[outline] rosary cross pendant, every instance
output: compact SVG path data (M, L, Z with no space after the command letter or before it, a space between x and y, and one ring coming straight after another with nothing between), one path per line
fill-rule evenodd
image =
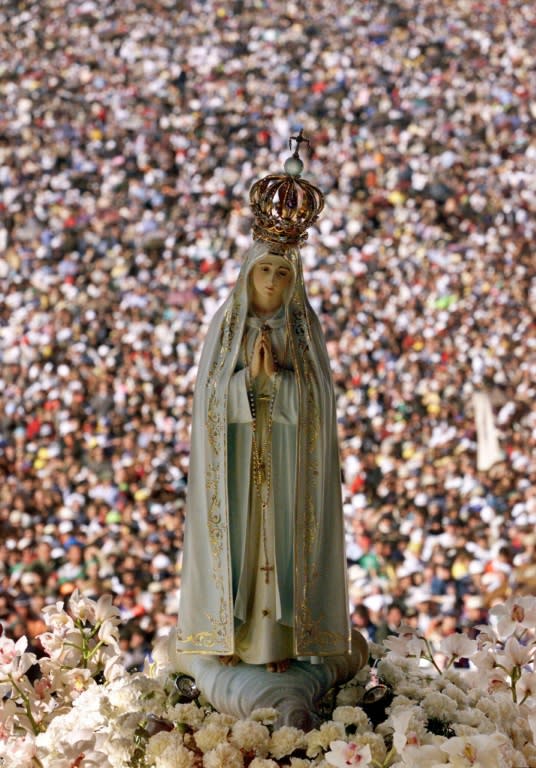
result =
M260 570L264 572L265 574L265 584L269 584L270 572L274 570L274 566L270 566L268 562L267 561L265 565L260 567Z

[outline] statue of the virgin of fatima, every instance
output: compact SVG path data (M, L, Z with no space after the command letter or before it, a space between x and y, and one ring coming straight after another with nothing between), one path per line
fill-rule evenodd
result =
M316 663L351 652L335 398L329 361L320 323L307 298L299 247L324 206L323 194L300 176L303 164L299 156L300 143L307 140L297 135L294 154L285 162L285 174L267 176L254 184L249 195L254 219L253 244L246 253L236 284L211 322L199 365L194 401L186 523L177 648L179 653L215 656L222 664L262 665L271 672L285 672L295 661Z

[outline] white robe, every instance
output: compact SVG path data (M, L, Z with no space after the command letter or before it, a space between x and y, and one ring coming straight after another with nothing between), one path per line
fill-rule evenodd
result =
M263 533L256 494L251 482L252 418L247 393L243 340L245 333L250 353L255 339L248 313L248 280L251 269L268 251L264 244L255 244L246 255L236 287L211 323L201 358L195 392L187 510L177 648L181 652L223 655L236 653L251 664L288 658L338 655L348 651L350 642L341 488L333 385L326 348L319 323L306 298L298 250L287 254L296 278L281 314L279 326L270 333L281 366L271 436L272 486L265 531L268 538L270 577L265 585ZM267 424L260 402L257 406L258 440Z

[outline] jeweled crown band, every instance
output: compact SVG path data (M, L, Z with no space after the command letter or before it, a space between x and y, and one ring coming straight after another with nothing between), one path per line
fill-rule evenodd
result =
M299 136L291 138L289 145L294 140L297 145L293 155L284 163L285 174L271 174L257 181L250 190L250 205L254 216L253 239L267 242L273 252L282 253L289 248L301 245L307 238L307 229L316 221L324 206L324 196L318 188L300 177L304 165L299 156L299 143L306 141L301 130Z

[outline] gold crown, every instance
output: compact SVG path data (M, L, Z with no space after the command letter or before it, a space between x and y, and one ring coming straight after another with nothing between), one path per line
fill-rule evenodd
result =
M286 160L284 166L285 174L271 174L257 181L250 190L250 205L254 216L253 239L267 242L273 251L281 253L293 246L300 246L307 238L307 229L316 221L324 206L324 196L318 188L300 177L304 165L299 155L299 149L302 142L309 144L301 129L299 135L289 139L289 146L292 151L292 141L297 142L293 155Z

